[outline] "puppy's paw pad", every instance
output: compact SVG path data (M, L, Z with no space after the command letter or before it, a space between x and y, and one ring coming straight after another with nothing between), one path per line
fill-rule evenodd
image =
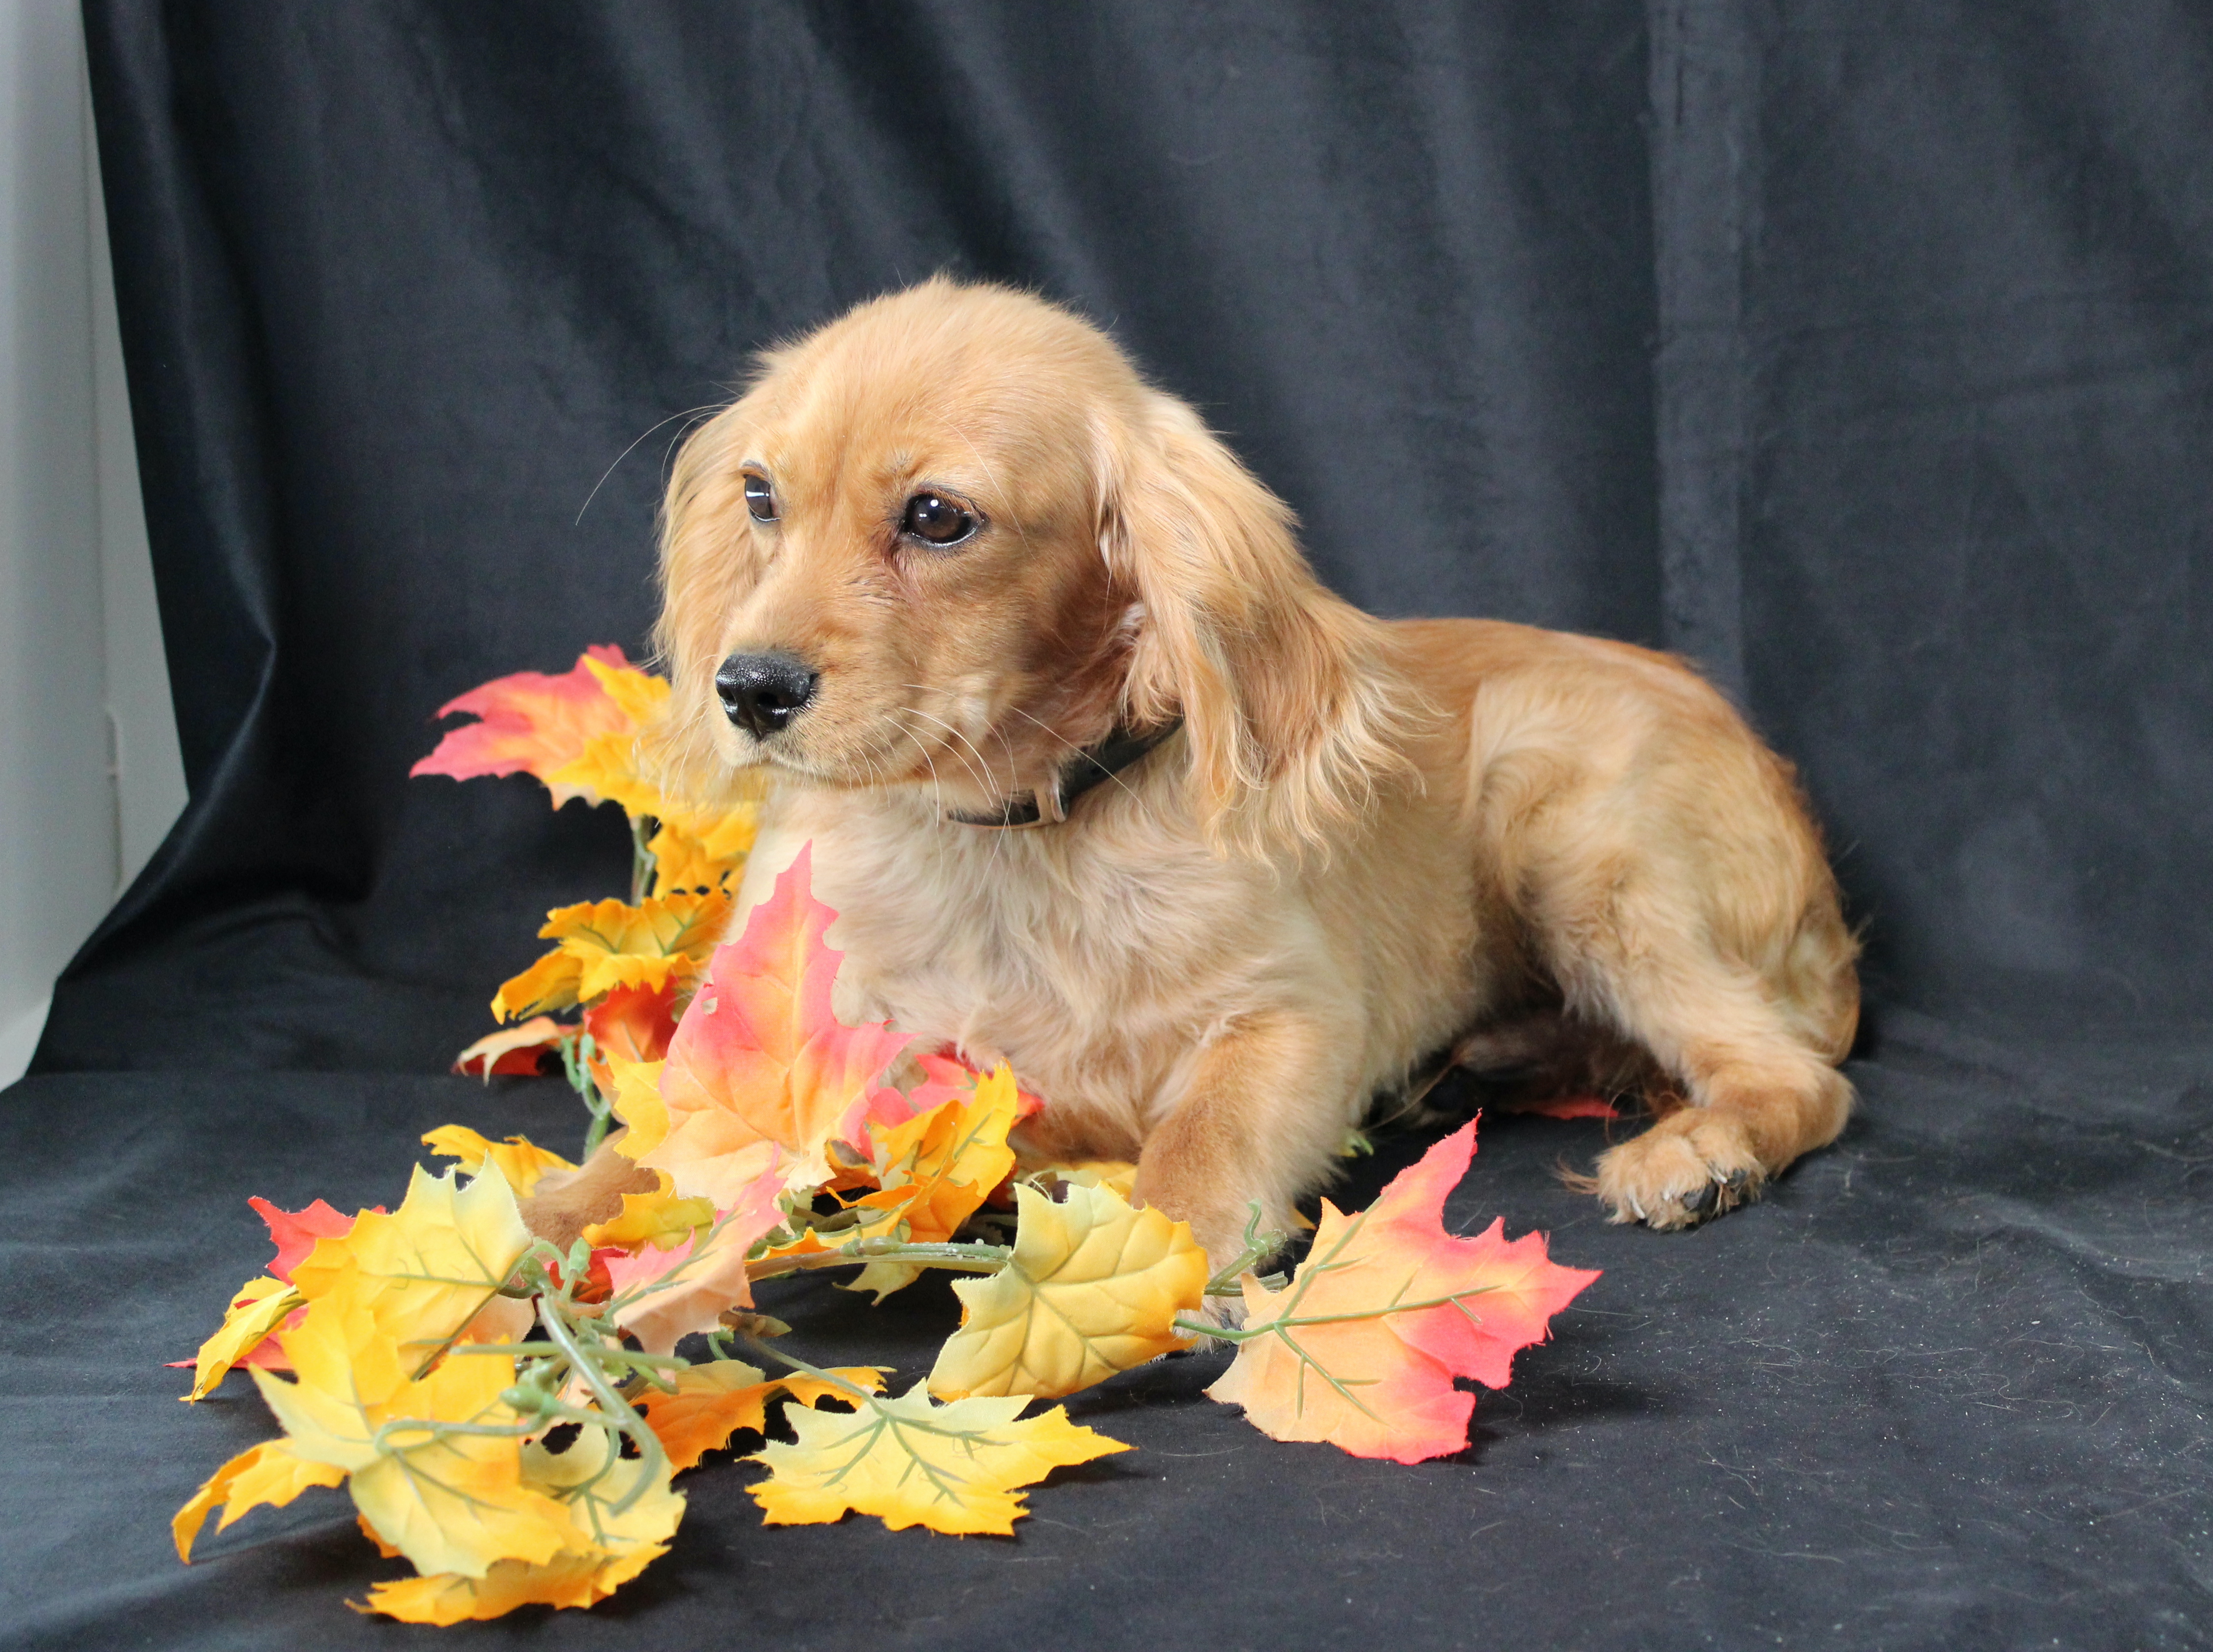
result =
M1597 1167L1596 1190L1613 1222L1642 1222L1657 1230L1673 1230L1696 1226L1756 1197L1765 1174L1743 1128L1734 1122L1686 1110L1601 1155Z

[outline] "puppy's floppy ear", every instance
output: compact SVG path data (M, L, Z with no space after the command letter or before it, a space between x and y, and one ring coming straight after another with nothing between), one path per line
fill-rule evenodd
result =
M1392 666L1385 627L1320 585L1292 538L1293 515L1180 400L1149 390L1134 418L1100 434L1100 545L1118 583L1133 593L1143 609L1125 686L1125 715L1135 726L1155 725L1180 712L1192 757L1192 804L1210 844L1265 855L1303 843L1322 849L1363 814L1386 778L1413 774L1395 735L1415 710L1411 686Z
M701 807L745 801L758 792L758 780L734 769L716 744L721 712L712 686L729 616L759 574L738 465L747 428L742 402L726 409L690 433L676 455L664 500L661 526L661 610L654 631L655 657L670 678L673 692L667 713L640 738L639 757L649 775L667 796Z

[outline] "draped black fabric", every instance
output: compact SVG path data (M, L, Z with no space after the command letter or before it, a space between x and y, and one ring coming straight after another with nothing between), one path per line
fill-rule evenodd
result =
M1694 656L1802 771L1869 943L1860 1117L1756 1206L1684 1237L1606 1228L1551 1171L1601 1144L1594 1124L1492 1119L1453 1217L1549 1230L1559 1259L1607 1272L1478 1411L1469 1451L1412 1470L1268 1441L1200 1394L1221 1356L1176 1358L1106 1384L1073 1409L1141 1451L1054 1478L1014 1542L759 1525L743 1466L705 1469L673 1553L592 1614L526 1612L479 1639L746 1646L1779 1645L2200 1646L2213 1642L2207 1165L2213 1113L2213 11L2187 3L1838 0L1334 4L159 5L88 0L94 99L150 533L192 802L168 843L70 970L31 1077L10 1092L6 1644L341 1647L405 1635L343 1608L385 1567L321 1493L174 1564L165 1520L210 1468L271 1427L243 1384L188 1411L171 1371L266 1251L242 1198L389 1202L424 1128L454 1120L558 1141L575 1105L552 1080L479 1086L442 1074L552 904L620 892L628 847L612 812L552 811L527 782L406 780L445 698L506 671L564 669L588 642L640 647L652 613L652 515L670 442L742 377L749 351L935 270L1028 284L1098 319L1292 502L1324 576L1380 613L1487 614L1626 637ZM924 1369L954 1310L934 1284L877 1310L810 1283L777 1288L806 1350ZM1423 1144L1395 1137L1341 1195L1358 1203Z

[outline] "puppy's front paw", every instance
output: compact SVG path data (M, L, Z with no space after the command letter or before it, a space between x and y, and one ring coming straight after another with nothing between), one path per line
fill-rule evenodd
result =
M1613 1222L1642 1222L1656 1229L1677 1229L1696 1225L1757 1197L1766 1174L1744 1125L1733 1119L1692 1106L1669 1115L1641 1135L1604 1153L1596 1163L1595 1189Z

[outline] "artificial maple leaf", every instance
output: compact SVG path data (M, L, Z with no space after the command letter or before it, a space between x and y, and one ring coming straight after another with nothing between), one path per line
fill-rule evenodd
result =
M620 1214L610 1220L583 1228L581 1236L596 1251L606 1247L634 1253L649 1246L669 1250L713 1222L716 1213L709 1201L678 1196L667 1173L656 1173L657 1189L649 1193L624 1193Z
M667 1355L684 1335L716 1329L725 1309L750 1305L752 1299L746 1259L754 1241L783 1219L779 1200L785 1180L774 1161L741 1193L730 1209L717 1212L713 1226L668 1249L647 1249L634 1256L612 1254L606 1259L611 1292L607 1312L617 1326L635 1335L648 1353Z
M265 1198L252 1197L247 1201L265 1223L277 1253L267 1270L272 1277L290 1283L293 1268L312 1253L316 1242L323 1238L342 1238L351 1228L356 1218L342 1214L319 1198L299 1212L286 1212Z
M664 714L672 692L666 679L588 658L581 663L627 721L620 728L591 734L574 756L545 777L548 787L616 803L634 818L660 815L668 807L657 785L643 772L638 735Z
M661 1442L673 1468L680 1472L697 1466L709 1451L723 1448L740 1430L765 1431L767 1401L782 1394L811 1405L822 1398L847 1399L849 1388L803 1374L773 1379L741 1360L718 1360L690 1366L673 1373L674 1393L648 1388L634 1402ZM882 1387L883 1371L873 1367L834 1368L831 1375L876 1393Z
M603 1095L613 1097L615 1088L609 1063L617 1060L641 1063L663 1060L676 1027L674 1003L678 984L672 980L657 988L619 986L585 1009L581 1025L592 1041L588 1066Z
M1009 1070L1003 1063L995 1072L978 1080L972 1089L951 1088L933 1107L888 1128L871 1120L866 1126L878 1188L857 1203L897 1216L915 1242L939 1242L951 1238L1013 1169L1015 1157L1006 1139L1018 1116L1018 1094ZM913 1264L875 1261L864 1269L850 1288L874 1292L878 1301L917 1278L924 1270Z
M1029 1167L1029 1174L1039 1180L1076 1186L1106 1187L1127 1201L1133 1198L1137 1165L1129 1161L1113 1160L1083 1160L1067 1162L1047 1162Z
M729 899L721 893L677 893L632 905L613 899L553 910L539 935L560 945L522 973L503 984L491 1003L492 1013L500 1020L588 1003L624 985L658 990L673 983L681 986L695 978L728 920Z
M1158 1210L1134 1208L1106 1187L1071 1185L1060 1204L1030 1187L1017 1186L1018 1222L1014 1256L997 1274L954 1283L963 1306L961 1328L943 1345L928 1381L930 1392L946 1399L976 1394L1054 1397L1076 1392L1192 1341L1174 1324L1179 1314L1201 1308L1209 1277L1208 1259L1185 1222L1172 1221Z
M195 1403L214 1391L231 1369L247 1362L305 1300L300 1292L283 1279L265 1277L248 1282L235 1295L220 1327L203 1343L192 1364L195 1373L193 1385L183 1399Z
M448 1572L373 1586L363 1608L410 1622L442 1625L497 1617L526 1604L588 1608L661 1556L683 1514L685 1498L667 1484L671 1471L665 1462L655 1468L637 1459L611 1459L607 1435L598 1428L586 1428L565 1452L554 1454L537 1442L525 1447L521 1454L527 1478L533 1488L566 1504L573 1527L588 1541L540 1563L497 1561L479 1577ZM619 1506L636 1491L627 1509Z
M647 847L655 858L656 894L674 889L727 887L735 881L756 838L759 807L757 802L742 802L715 814L694 814L670 808L665 802L658 815L661 824Z
M1132 1448L1068 1421L1062 1406L1032 1419L1016 1421L1026 1398L972 1398L938 1406L918 1385L901 1397L869 1399L850 1414L788 1407L784 1418L797 1436L795 1443L771 1442L748 1460L766 1464L771 1476L750 1488L770 1524L830 1523L850 1510L877 1515L893 1531L918 1524L944 1533L1012 1535L1013 1521L1027 1512L1018 1488L1032 1484L1058 1466L1077 1464Z
M1432 1146L1418 1163L1397 1175L1368 1210L1348 1217L1326 1201L1310 1251L1288 1288L1270 1293L1249 1273L1242 1283L1246 1314L1236 1360L1208 1392L1216 1400L1239 1404L1263 1432L1280 1440L1327 1441L1356 1455L1413 1462L1463 1449L1474 1397L1453 1387L1455 1377L1471 1377L1493 1389L1507 1386L1513 1354L1545 1337L1549 1321L1599 1274L1552 1265L1540 1234L1507 1242L1501 1221L1474 1239L1450 1235L1441 1224L1444 1199L1465 1173L1474 1149L1473 1122Z
M557 1051L568 1030L548 1015L538 1015L517 1026L497 1031L467 1046L455 1059L454 1070L466 1074L474 1071L488 1083L492 1076L531 1076L540 1072L544 1057Z
M505 1282L533 1239L517 1210L514 1194L497 1163L488 1160L464 1188L454 1169L436 1179L417 1166L401 1207L390 1216L365 1211L344 1236L319 1241L312 1255L295 1269L296 1283L311 1303L342 1289L367 1309L384 1334L425 1360L464 1328Z
M257 1370L253 1379L287 1435L286 1449L298 1459L344 1470L357 1508L382 1540L398 1549L421 1570L481 1576L501 1558L542 1564L558 1552L592 1546L573 1525L563 1503L525 1482L520 1439L503 1431L518 1420L499 1396L515 1380L515 1360L497 1356L449 1356L419 1380L407 1375L398 1349L354 1289L313 1301L302 1326L283 1335L284 1348L299 1377L292 1383ZM463 1431L440 1429L438 1423L459 1424Z
M554 783L552 775L580 757L595 737L634 735L643 721L608 687L607 673L639 679L618 647L598 644L587 649L573 670L556 676L527 671L495 680L446 703L435 716L473 715L482 720L448 730L432 753L412 766L411 776L444 775L459 779L527 771L548 784L556 808L573 797L598 798L587 784Z
M873 1091L842 1133L850 1142L862 1142L867 1125L893 1127L972 1092L985 1075L955 1052L916 1054L914 1059L924 1075L923 1081L905 1093L887 1086ZM1017 1119L1027 1119L1044 1108L1041 1099L1017 1087L1015 1092Z
M1611 1121L1621 1118L1619 1110L1610 1102L1594 1095L1580 1095L1501 1104L1500 1111L1535 1114L1562 1120L1591 1118Z
M454 1158L460 1172L474 1177L487 1161L496 1164L513 1192L519 1197L528 1195L546 1173L555 1170L575 1171L576 1164L516 1135L496 1143L469 1127L454 1125L438 1128L421 1137L422 1143L440 1156Z
M842 955L822 939L836 914L808 893L810 849L803 849L766 900L753 910L741 938L715 951L707 974L678 1027L661 1076L660 1098L668 1120L665 1137L635 1154L641 1164L670 1173L680 1192L728 1206L741 1185L759 1173L759 1145L771 1142L786 1151L789 1186L814 1188L830 1179L826 1148L877 1076L911 1041L883 1021L848 1027L831 1010L832 989Z
M310 1487L335 1487L344 1481L347 1471L334 1466L296 1456L286 1440L263 1442L229 1460L206 1481L172 1520L173 1536L181 1561L190 1564L192 1548L209 1515L219 1507L224 1510L216 1531L225 1530L253 1507L283 1507Z

